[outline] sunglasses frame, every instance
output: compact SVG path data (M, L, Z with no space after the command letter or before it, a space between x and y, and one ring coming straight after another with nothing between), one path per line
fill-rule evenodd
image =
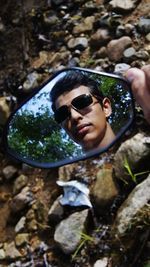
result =
M83 94L78 96L73 99L72 100L70 104L71 105L63 105L57 109L56 110L54 113L55 121L56 119L57 123L61 123L60 124L64 122L66 121L64 120L67 120L70 115L69 107L70 109L71 107L75 110L80 112L80 110L82 110L88 107L92 104L93 104L94 101L92 97L94 97L93 95L89 93L90 94ZM87 105L81 108L78 108L74 105L73 104L74 99L75 101L80 98L80 100L82 100L81 98L83 97L84 100L86 96L87 97L91 97L88 99L92 101ZM61 116L62 112L62 108L64 108L65 106L67 113L68 111L68 114L66 118L60 121L58 121L60 120L56 118L59 117L59 113L58 115L59 112Z

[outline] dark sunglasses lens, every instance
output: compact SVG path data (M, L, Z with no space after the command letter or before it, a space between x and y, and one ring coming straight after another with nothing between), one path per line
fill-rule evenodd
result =
M64 122L62 121L66 120L69 115L70 114L67 106L63 106L61 107L57 110L56 111L54 117L55 115L55 120L59 123Z
M80 109L78 110L88 107L91 103L92 105L93 100L91 95L89 95L83 94L85 95L81 95L79 96L74 99L73 99L72 104L76 109Z

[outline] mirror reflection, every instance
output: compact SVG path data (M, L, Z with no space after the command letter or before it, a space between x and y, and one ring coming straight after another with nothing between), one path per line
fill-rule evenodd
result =
M108 147L124 132L132 121L133 115L132 101L128 85L126 81L114 75L106 74L80 69L67 69L60 72L52 79L30 99L16 111L9 122L8 129L7 141L10 152L15 155L22 158L22 160L30 160L35 165L39 163L63 163L86 157L89 153L103 150Z

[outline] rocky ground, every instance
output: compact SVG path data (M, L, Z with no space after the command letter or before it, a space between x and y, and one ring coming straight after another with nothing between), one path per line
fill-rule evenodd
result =
M132 133L132 139L123 143L123 140L112 150L94 159L48 170L35 169L24 164L18 162L5 155L1 143L0 163L0 266L12 266L87 267L150 267L150 241L149 236L150 214L150 204L149 149L150 139L148 135L148 126L143 117L141 110L138 108L135 128ZM0 125L1 133L8 117L15 107L19 104L58 69L70 66L78 66L110 72L123 72L131 66L140 67L150 62L150 7L149 0L106 1L102 0L88 1L81 0L69 1L61 0L35 1L31 0L18 2L14 0L2 0L0 14ZM90 193L90 198L93 208L87 209L80 208L62 207L58 201L63 190L56 184L57 180L74 180L87 183ZM128 162L123 162L126 156Z

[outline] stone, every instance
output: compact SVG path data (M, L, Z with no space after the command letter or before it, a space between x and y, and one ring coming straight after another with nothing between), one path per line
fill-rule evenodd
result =
M4 260L5 258L5 252L3 248L1 248L0 251L0 260Z
M109 59L116 62L122 59L124 50L130 46L131 46L132 42L132 39L131 38L127 36L124 36L120 38L119 39L110 41L107 46L107 50Z
M29 240L29 234L27 233L19 233L21 234L17 234L17 236L15 238L15 243L17 247L20 247L24 245L28 244Z
M150 31L150 18L143 18L145 17L141 18L140 19L137 25L139 31L143 34L144 32L144 34L148 34Z
M73 28L73 34L78 34L91 31L93 28L93 24L95 19L94 16L88 16L90 17L86 17L84 21L81 23L77 25Z
M150 32L145 36L147 37L145 37L148 42L150 42Z
M0 125L4 125L5 124L7 120L10 115L10 108L8 103L6 97L0 97Z
M27 222L27 227L29 231L36 231L38 228L36 219L33 219Z
M126 199L118 210L116 218L114 222L114 228L116 232L117 235L124 235L128 230L132 224L132 223L139 211L140 211L149 203L150 199L150 174L143 182L137 185L129 195L127 199Z
M113 0L109 2L109 6L110 6L112 10L119 10L121 12L128 12L133 10L136 6L137 3L138 5L139 0L123 0L125 1L119 0Z
M23 229L24 231L26 221L26 217L24 216L22 217L21 218L18 222L15 227L15 232L18 233L22 231Z
M148 52L143 50L140 50L136 52L136 57L141 60L147 61L149 58L149 53Z
M10 204L11 209L13 213L14 213L18 212L31 205L31 204L33 200L33 196L28 186L27 186L23 188L22 191L13 198Z
M15 167L11 165L7 165L2 171L3 174L5 179L8 180L9 180L13 179L16 175L18 170L17 171L17 167L16 169Z
M46 25L51 26L57 24L59 21L58 17L55 15L55 13L48 11L46 13L45 11L43 18L44 22Z
M15 245L15 242L13 241L10 243L6 243L4 247L5 254L7 259L14 260L15 260L22 257L21 253L18 251Z
M91 36L90 43L92 47L99 48L104 45L108 43L111 38L111 37L108 30L106 29L99 29Z
M71 38L68 42L68 44L67 44L69 49L71 50L75 50L77 49L81 51L87 48L88 46L88 39L85 37L79 37L75 38Z
M30 73L29 73L26 78L25 82L23 84L23 91L25 92L29 92L36 88L39 84L39 83L41 80L41 75L39 74L35 71Z
M90 194L90 195L94 209L96 210L95 212L99 214L102 214L106 212L106 207L109 207L113 202L113 201L118 194L118 190L113 180L112 175L112 170L110 169L104 169L106 168L102 169L97 173L97 177L95 182L91 189Z
M64 210L62 206L59 202L60 197L58 197L54 202L51 207L48 213L48 217L50 225L55 225L59 223L57 222L61 222L59 221L63 218Z
M20 192L22 188L26 186L28 181L28 177L23 174L21 174L21 175L17 177L14 183L13 192L13 194L16 194Z
M88 209L85 209L85 210L78 212L76 212L72 214L67 218L61 221L59 225L56 228L54 236L54 239L57 244L65 254L69 254L75 251L75 250L79 244L81 239L81 233L85 231L85 227L87 222L88 213Z
M108 258L105 257L96 261L93 267L107 267L108 265Z
M124 74L130 67L130 65L125 63L119 63L115 65L115 67L114 72L120 74Z
M127 171L125 167L125 161L126 159L133 173L138 172L138 168L140 168L140 172L142 171L146 171L146 160L147 162L147 166L149 163L150 149L150 137L145 135L144 133L138 133L128 140L121 144L120 148L119 148L114 157L114 173L115 177L121 180L125 181L129 184L133 182L131 177ZM143 168L144 165L144 170Z
M123 53L123 55L124 59L128 61L128 62L132 61L136 59L136 49L135 51L134 47L130 47L126 49L125 49Z

